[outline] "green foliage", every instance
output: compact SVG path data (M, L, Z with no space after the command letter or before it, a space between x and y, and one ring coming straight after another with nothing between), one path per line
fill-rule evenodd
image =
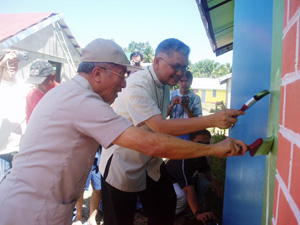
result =
M210 129L211 135L212 133L212 138L211 142L213 143L217 143L225 139L226 138L226 134L228 131L228 129L220 129L213 127L215 128Z
M212 171L220 187L223 191L224 193L225 182L226 160L226 158L219 159L218 157L208 156L208 160ZM206 196L207 198L206 203L207 203L208 211L212 211L214 213L216 221L221 225L222 223L222 218L223 208L222 199L218 197L218 195L214 192L209 192ZM227 128L226 130L222 129L214 128L209 129L210 130L212 137L211 142L212 144L217 143L225 139L227 135L224 135L228 132Z
M223 187L225 183L225 176L226 162L226 158L224 159L225 158L220 159L216 157L213 158L213 164L212 162L211 168L215 175L215 177L219 184L221 184Z
M206 60L199 61L195 63L190 65L190 70L192 73L194 77L199 77L206 78L204 77L211 78L218 78L224 75L231 73L232 69L230 63L222 64L219 63L209 59L204 59Z
M143 53L144 59L143 61L146 63L152 63L154 58L154 52L152 48L149 43L149 42L144 43L140 42L138 43L134 41L131 41L128 46L129 47L122 49L126 52L131 53L135 51L139 51Z
M217 157L213 157L211 165L211 168L219 184L224 187L225 183L225 179L226 163L226 158L222 158L220 159ZM226 135L225 135L227 131L225 130L226 129L222 130L214 128L211 130L212 138L211 142L213 143L217 143L225 139L226 137Z
M230 64L231 63L225 63L227 64L223 64L219 65L219 66L216 70L215 72L218 77L225 75L226 75L232 72L232 68Z

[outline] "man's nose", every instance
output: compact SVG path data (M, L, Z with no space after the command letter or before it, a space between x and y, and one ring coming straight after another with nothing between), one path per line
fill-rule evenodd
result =
M123 81L122 79L121 87L124 88L125 88L127 83L126 84L126 79L124 79Z
M176 75L180 76L181 78L184 74L181 69L180 70L176 72Z

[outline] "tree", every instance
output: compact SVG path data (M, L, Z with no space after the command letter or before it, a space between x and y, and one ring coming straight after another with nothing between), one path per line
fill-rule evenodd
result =
M222 64L221 64L210 59L207 59L191 64L190 69L194 77L202 77L217 78L227 74L231 73L231 68L230 63Z
M126 52L132 53L134 51L139 51L143 53L144 59L143 61L146 63L152 63L154 58L154 52L152 48L149 43L149 42L144 43L140 42L138 43L134 41L131 41L128 46L129 47L122 49Z
M230 64L231 63L225 63L227 64L222 64L218 67L216 71L215 71L217 76L219 77L230 73L232 72L232 68Z

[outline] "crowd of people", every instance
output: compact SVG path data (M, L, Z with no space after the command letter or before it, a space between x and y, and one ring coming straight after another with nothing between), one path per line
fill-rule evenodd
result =
M105 225L133 225L137 204L140 200L144 214L148 217L148 225L174 225L175 215L189 205L196 219L204 223L214 219L214 215L203 207L203 199L198 202L197 191L194 186L194 179L197 173L204 173L209 186L221 193L207 162L205 156L226 157L244 155L247 150L247 144L240 140L228 138L216 144L209 144L210 134L205 128L217 127L224 129L233 126L237 121L237 116L245 114L239 110L226 109L210 115L202 116L201 99L189 89L194 76L188 71L189 46L176 38L165 39L157 46L153 63L149 66L143 68L143 54L137 51L132 53L129 61L121 47L111 40L97 38L82 49L82 57L76 75L69 81L60 83L55 80L55 72L49 62L40 59L31 65L27 82L34 85L32 89L27 91L26 97L1 95L1 105L7 109L7 113L1 111L0 126L0 225L15 224L72 224L72 220L82 225L82 215L83 193L92 182L93 193L90 202L90 214L86 224L97 225L96 216L101 199L102 209ZM8 89L15 94L20 92L12 86L17 85L15 75L18 69L18 60L16 51L6 51L0 57L0 92ZM26 108L26 114L17 119L12 118L11 100L6 99L13 96L24 102L17 111L20 115ZM174 86L178 83L181 89L170 92L170 86ZM76 219L72 218L75 209ZM162 159L169 159L167 163Z

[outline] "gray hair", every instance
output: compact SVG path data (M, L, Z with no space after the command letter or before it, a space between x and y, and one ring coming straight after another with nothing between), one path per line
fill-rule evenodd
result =
M156 58L159 53L164 53L168 55L168 56L172 56L172 55L174 51L179 52L183 55L186 56L188 56L190 52L190 50L189 46L188 46L181 41L177 39L173 38L169 38L161 42L156 49L155 54L155 56Z
M112 63L95 62L81 62L78 67L77 72L79 73L81 72L86 73L88 74L92 72L94 68L98 66L110 69L114 64Z

